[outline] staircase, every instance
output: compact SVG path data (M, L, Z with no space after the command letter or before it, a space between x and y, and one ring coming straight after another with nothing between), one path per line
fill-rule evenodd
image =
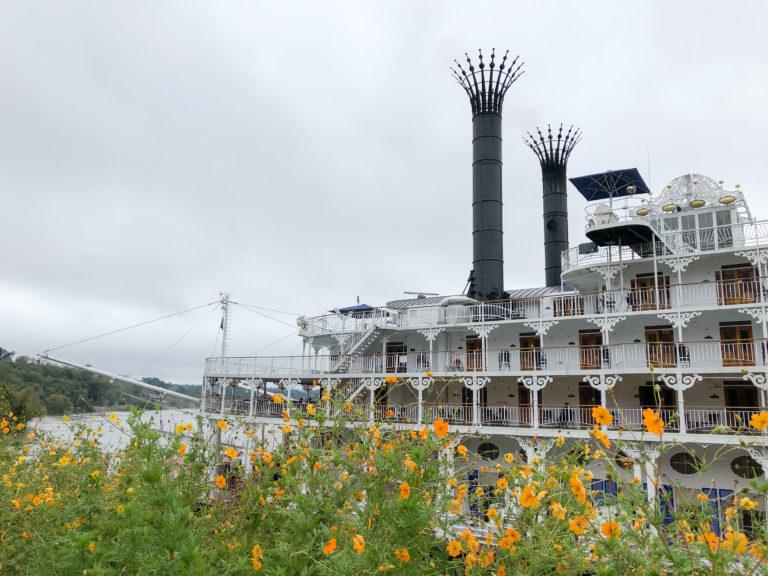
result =
M365 351L372 345L379 340L381 333L379 326L372 325L363 331L356 334L352 341L350 346L342 353L337 361L330 369L330 373L345 373L349 368L353 357Z

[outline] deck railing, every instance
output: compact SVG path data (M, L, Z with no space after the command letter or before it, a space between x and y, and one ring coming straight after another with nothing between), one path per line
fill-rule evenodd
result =
M629 343L593 346L578 346L490 349L482 351L455 350L430 352L426 351L351 356L342 373L333 371L338 364L338 357L325 355L208 358L205 373L208 377L262 378L280 378L284 377L317 378L342 374L355 375L386 375L435 373L446 376L477 372L511 375L534 371L558 374L577 374L598 370L612 370L620 373L647 372L652 364L657 372L675 368L694 369L698 372L728 368L765 369L768 365L768 349L764 340L744 341L712 341L676 343Z
M728 407L720 406L698 407L685 407L686 428L688 433L711 433L730 429L742 432L759 433L750 427L750 417L761 410L756 407ZM592 407L556 405L541 405L539 409L539 427L549 429L583 430L592 428L595 424L592 414ZM534 410L529 406L491 405L479 405L478 410L479 424L490 426L525 428L533 427ZM422 423L430 423L439 418L453 425L473 425L473 407L467 404L437 404L423 403ZM374 405L374 421L417 424L418 420L418 407L417 403L401 404L390 403ZM627 408L609 408L614 420L609 429L639 431L643 430L642 407ZM253 416L281 418L287 405L264 401L254 401ZM227 398L224 404L224 414L251 415L249 398ZM680 428L679 409L672 407L662 408L657 410L665 423L665 432L678 432ZM358 403L351 416L367 422L370 415L367 403ZM221 412L221 398L209 397L206 403L206 410L213 413ZM294 402L294 407L301 409L305 403Z
M724 306L758 304L768 302L768 278L711 281L698 283L671 284L668 277L656 286L628 287L592 293L568 293L532 299L521 299L471 304L458 304L416 307L405 309L374 309L369 316L347 317L335 315L323 316L304 320L301 330L303 336L315 336L333 334L349 334L350 342L347 347L351 347L354 337L364 334L372 327L405 328L435 327L517 320L555 319L566 317L680 309L714 308Z

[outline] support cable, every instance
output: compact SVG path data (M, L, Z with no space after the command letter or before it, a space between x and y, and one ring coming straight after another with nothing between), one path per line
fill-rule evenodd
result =
M232 303L251 308L288 315L299 317L303 315L298 313L293 312L289 312L270 308L253 305L232 301Z
M293 328L296 325L284 321L274 317L268 315L258 311L246 305L235 302L230 303L237 305L242 308L269 319Z
M162 352L149 363L138 375L135 379L140 379L149 369L193 331L217 309L212 307L203 317Z
M44 350L43 354L79 344L115 334L146 325L162 320L177 316L213 305L221 303L218 299L217 301L211 302L175 313L163 316L150 320L112 331L79 340L52 348Z

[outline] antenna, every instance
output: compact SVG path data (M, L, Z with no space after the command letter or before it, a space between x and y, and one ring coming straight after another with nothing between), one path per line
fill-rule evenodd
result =
M403 293L407 295L414 295L419 299L423 299L429 296L439 296L439 293L424 292L414 291L404 291Z

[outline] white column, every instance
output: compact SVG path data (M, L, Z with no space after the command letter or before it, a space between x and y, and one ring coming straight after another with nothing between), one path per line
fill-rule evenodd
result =
M530 390L533 397L533 406L532 425L533 429L538 429L540 424L539 409L538 392L544 388L548 383L552 382L552 377L548 376L540 376L535 374L530 376L522 376L518 378L518 382L522 383L526 388Z
M421 427L423 420L423 391L428 387L433 384L434 380L433 378L428 378L420 376L408 379L408 381L417 392L418 397L417 416L417 424Z
M472 391L473 408L472 421L473 425L479 426L481 422L478 406L478 398L479 392L490 381L490 377L479 377L472 375L474 376L459 378L459 381L467 388Z

